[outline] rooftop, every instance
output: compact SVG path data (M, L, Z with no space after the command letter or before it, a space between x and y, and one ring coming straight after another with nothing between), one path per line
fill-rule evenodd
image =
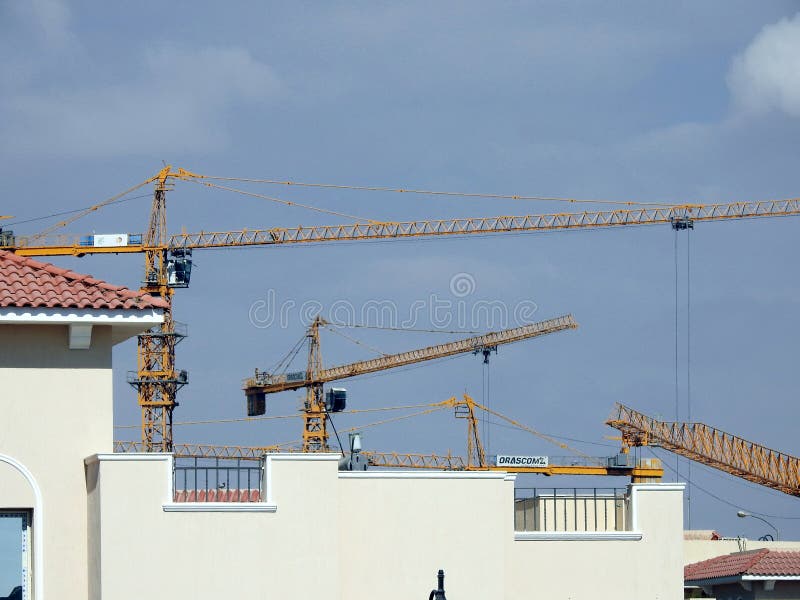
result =
M0 251L0 307L31 308L119 309L130 310L162 309L169 305L162 299L123 287L110 284L87 275L60 268L48 263L41 262L6 251Z
M759 549L750 551L734 553L687 565L684 568L684 579L688 582L742 576L764 577L768 576L783 577L800 577L800 551L778 551L767 549Z

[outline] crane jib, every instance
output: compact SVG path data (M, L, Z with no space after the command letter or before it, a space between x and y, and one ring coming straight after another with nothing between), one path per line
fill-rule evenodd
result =
M271 375L267 373L259 373L256 377L246 380L244 388L251 392L255 391L270 393L299 389L314 384L324 383L431 360L479 350L485 347L506 344L578 327L572 315L565 315L560 317L519 327L472 337L452 342L380 357L321 370L316 378L311 379L306 372L304 377L296 377L300 374Z
M800 496L800 458L795 457L744 439L699 422L666 422L655 419L619 403L612 417L606 423L622 432L623 443L629 446L657 445L671 452L755 483L795 496Z
M710 204L688 204L672 206L581 212L394 222L373 222L326 226L277 227L266 229L246 229L234 231L170 234L160 249L189 248L193 249L360 240L396 239L433 236L483 234L509 232L526 232L667 224L679 221L702 222L800 215L800 198ZM154 249L137 242L143 234L131 234L126 244L111 246L99 246L87 243L87 236L60 235L56 236L16 236L9 230L0 237L0 248L28 256L78 255L101 253L136 253Z

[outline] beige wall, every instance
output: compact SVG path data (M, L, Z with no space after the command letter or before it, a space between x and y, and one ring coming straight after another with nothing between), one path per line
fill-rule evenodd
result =
M64 325L3 325L0 329L0 381L4 382L0 400L0 413L6 426L0 428L0 455L11 457L29 471L41 490L44 505L34 513L33 532L41 536L41 546L34 549L45 561L33 574L43 577L44 590L50 597L68 599L86 598L87 584L87 497L83 459L95 452L112 449L113 417L112 410L111 327L95 326L92 333L92 347L87 350L68 350L68 327ZM0 465L0 508L33 508L35 503L31 486L19 473L7 465Z
M19 508L30 509L34 506L35 500L34 492L30 484L23 474L10 464L4 462L0 462L0 508L5 509Z
M504 473L369 472L343 474L339 486L340 515L341 528L339 541L342 589L341 597L349 600L426 598L429 591L435 587L437 569L445 569L447 597L462 599L505 598L504 565L507 539L513 538L513 525L507 517L512 514L513 487L504 483Z
M99 494L99 519L91 519L91 553L102 557L92 564L90 598L112 600L163 598L219 599L224 598L337 598L339 586L338 546L337 455L317 455L298 463L293 456L272 458L270 477L277 509L273 512L236 512L237 505L199 506L201 512L167 512L162 505L171 503L171 463L169 455L111 455L88 463L89 478L97 481L93 494ZM269 508L267 503L238 506L244 510ZM192 510L199 507L188 504L173 504L174 509Z
M527 538L509 542L506 599L521 599L534 597L583 599L610 598L662 599L682 597L683 582L682 563L682 487L654 484L635 486L634 514L627 537L621 532L614 540L615 532L597 535L575 533L574 539L558 539L559 535L527 534ZM636 533L641 533L641 540L632 539Z
M513 480L500 473L383 472L337 473L337 455L296 455L274 455L267 460L267 503L234 505L172 504L171 499L171 458L167 455L105 455L89 461L90 508L99 514L90 520L90 555L96 557L92 564L90 599L140 599L158 590L160 596L188 598L253 597L253 590L262 590L264 597L403 600L425 597L435 585L437 569L445 569L447 596L464 600L547 598L676 598L682 596L682 487L666 485L636 485L631 532L580 533L579 539L563 540L513 532Z

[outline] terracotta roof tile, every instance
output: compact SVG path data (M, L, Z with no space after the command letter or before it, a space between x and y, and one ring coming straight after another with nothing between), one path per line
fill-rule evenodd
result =
M744 575L763 576L795 576L800 578L800 551L780 551L765 549L734 553L687 565L684 568L684 580L689 581L704 580Z
M113 285L84 274L77 273L5 251L0 251L0 307L63 308L94 309L115 309L138 310L169 307L165 300L123 287Z

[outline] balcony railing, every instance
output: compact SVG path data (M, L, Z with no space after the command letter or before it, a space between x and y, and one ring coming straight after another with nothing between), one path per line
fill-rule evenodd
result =
M196 457L192 458L176 458L173 470L173 502L261 502L264 496L263 483L264 461L254 462L250 460L218 458L211 459Z
M515 531L568 532L624 531L628 529L628 501L625 488L515 488L514 515Z

